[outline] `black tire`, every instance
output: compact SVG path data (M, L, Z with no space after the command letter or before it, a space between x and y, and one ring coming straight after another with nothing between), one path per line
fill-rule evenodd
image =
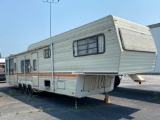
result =
M28 92L29 96L31 96L35 93L34 92L31 86L29 84L28 88Z
M26 93L25 92L25 87L26 86L22 85L22 94Z
M21 84L19 84L19 92L22 93L23 93L23 89Z
M118 87L119 83L120 85L121 80L119 76L115 76L115 79L114 88Z
M26 94L28 93L28 89L26 85L23 85L23 93Z

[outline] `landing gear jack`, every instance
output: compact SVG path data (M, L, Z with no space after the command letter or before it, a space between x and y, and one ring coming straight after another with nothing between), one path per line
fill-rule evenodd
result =
M104 102L107 103L111 103L111 101L107 93L105 93L105 95Z
M77 99L75 97L75 109L77 109Z

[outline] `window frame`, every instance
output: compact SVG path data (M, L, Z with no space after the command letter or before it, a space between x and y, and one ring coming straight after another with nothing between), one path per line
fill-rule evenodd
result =
M29 68L30 65L31 67L31 60L29 59L25 59L27 60L21 60L21 73L25 73L24 74L29 73L31 72ZM24 63L25 61L25 65ZM24 71L25 68L25 72ZM28 66L27 67L27 65L28 65Z
M152 38L150 35L140 32L134 30L130 30L125 28L118 28L119 36L122 48L124 49L122 50L128 51L143 52L155 53L156 51L153 47L152 51L150 48L150 50L146 49L148 50L144 49L149 47L148 46L147 44L147 47L143 47L139 48L136 46L135 45L136 44L135 41L134 42L132 37L132 44L134 44L134 45L132 48L128 48L128 46L125 42L125 38L124 40L125 36L124 38L125 35L123 35L127 33L122 32L125 30L133 33L132 34L134 33L134 37L135 36L137 37L137 35L136 36L135 34L139 34L138 36L138 39L140 37L145 36L143 35L151 37ZM149 37L145 38L145 41L152 40L150 39L146 39ZM150 45L149 46L154 45L150 43ZM140 35L141 35L143 36L139 36ZM130 47L130 44L129 45ZM133 48L134 47L134 50Z
M92 36L77 40L73 41L72 46L73 51L73 55L74 57L78 57L92 55L102 54L105 53L106 50L105 45L105 36L102 32L101 34L99 34ZM88 49L89 44L92 44L90 43L85 44L87 45L87 49L85 50L87 50L87 54L82 55L78 55L78 42L81 41L93 38L96 37L96 47L94 47L98 50L97 51L96 53L90 53L89 55L88 51L91 49L95 49L94 48L90 48ZM99 36L103 36L103 44L104 42L103 48L103 52L99 52L99 48L98 39ZM75 55L75 49L74 46L75 48L74 43L76 43L77 42L77 55ZM93 41L92 43L94 43Z
M34 59L33 62L33 71L37 71L37 59Z
M44 49L43 53L43 57L46 59L51 57L51 49L49 48L45 49ZM49 56L46 55L47 53L48 55Z

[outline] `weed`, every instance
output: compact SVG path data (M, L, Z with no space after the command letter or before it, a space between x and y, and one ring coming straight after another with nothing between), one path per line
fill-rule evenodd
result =
M156 101L160 100L159 94L156 92L155 91L151 97L149 95L148 98L151 102L152 101Z
M33 113L33 111L31 110L27 113Z
M48 108L44 109L44 111L49 112L55 110L52 108Z
M31 97L29 95L25 95L25 96L29 101Z
M9 95L12 96L19 96L20 94L18 91L14 90L9 90Z
M19 115L21 113L17 112L16 111L16 115Z
M43 109L40 107L39 106L38 112L43 112Z
M23 93L22 95L19 91L15 90L9 90L9 95L12 96L18 96L23 95ZM26 99L30 100L31 97L29 95L25 95L24 93L24 95L26 98ZM0 97L1 97L1 96L0 95Z

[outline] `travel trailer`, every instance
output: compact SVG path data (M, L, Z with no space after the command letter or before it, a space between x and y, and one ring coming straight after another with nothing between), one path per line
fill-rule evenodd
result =
M153 72L149 74L153 74L160 75L160 54L159 56L160 50L160 23L156 23L158 24L153 24L148 26L151 30L151 32L155 42L158 54L157 56L156 67L154 72Z
M10 56L6 58L6 78L8 83L15 86L19 87L20 91L31 94L34 92L44 91L71 96L76 98L80 98L91 95L99 93L108 92L114 89L114 85L121 75L128 75L134 80L143 81L143 78L136 73L150 72L155 70L155 65L157 53L156 47L152 36L149 28L111 15L98 20L77 28L55 36L30 45L26 51Z

